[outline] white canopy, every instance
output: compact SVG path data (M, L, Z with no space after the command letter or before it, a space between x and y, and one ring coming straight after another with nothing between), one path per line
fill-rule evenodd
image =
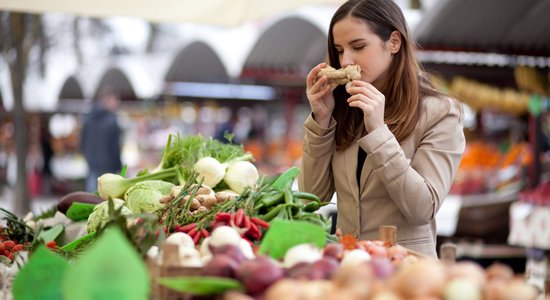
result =
M57 12L92 17L104 17L123 16L139 18L154 22L183 23L198 23L227 26L233 26L256 20L262 17L285 12L301 7L310 5L327 4L332 5L344 3L346 0L204 0L200 1L194 0L100 0L92 1L64 0L0 0L0 10L8 10L33 13Z

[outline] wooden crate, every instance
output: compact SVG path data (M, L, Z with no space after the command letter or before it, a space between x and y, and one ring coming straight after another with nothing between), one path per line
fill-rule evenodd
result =
M191 295L182 293L163 286L158 283L158 278L163 277L171 277L194 276L201 275L201 268L197 267L185 267L179 266L179 256L178 245L164 243L161 248L162 264L147 257L146 263L151 277L152 289L152 300L187 300L191 299Z

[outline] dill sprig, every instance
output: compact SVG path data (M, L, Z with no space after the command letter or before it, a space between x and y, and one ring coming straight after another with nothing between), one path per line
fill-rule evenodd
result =
M159 165L156 170L161 168L166 169L175 166L182 166L184 171L184 176L186 179L190 177L193 166L197 161L204 157L209 156L214 158L222 163L226 162L230 160L247 154L242 145L230 144L223 143L211 137L204 137L201 135L196 135L182 136L179 134L169 136L167 144L165 148Z
M29 242L33 242L35 233L33 229L28 226L24 221L20 219L14 214L4 208L0 208L0 213L1 219L6 221L6 227L4 228L2 233L7 235L9 239L16 241L19 243Z

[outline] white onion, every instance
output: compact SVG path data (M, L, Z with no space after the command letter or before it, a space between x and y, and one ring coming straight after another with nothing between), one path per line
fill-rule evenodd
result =
M287 250L285 255L283 264L286 268L290 268L296 264L304 262L308 263L312 263L322 258L322 254L321 250L312 244L300 244L294 246Z

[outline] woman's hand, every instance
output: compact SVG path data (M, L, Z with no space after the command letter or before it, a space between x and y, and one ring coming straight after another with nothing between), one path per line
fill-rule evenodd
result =
M316 121L321 127L328 127L334 107L334 98L332 92L336 86L329 84L328 79L324 76L317 78L319 70L327 65L325 63L321 63L313 68L307 76L306 81L306 89L307 97Z
M367 132L372 132L377 128L384 125L385 96L371 84L360 80L354 80L352 85L346 90L351 96L347 101L350 107L356 107L362 110L364 114L364 122Z

